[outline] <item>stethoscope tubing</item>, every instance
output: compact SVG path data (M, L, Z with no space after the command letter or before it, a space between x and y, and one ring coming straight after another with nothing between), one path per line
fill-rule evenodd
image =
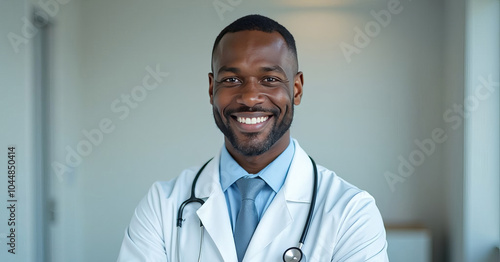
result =
M196 175L193 181L191 189L191 193L190 198L189 198L182 203L178 210L177 221L177 227L182 227L183 217L183 213L184 209L188 204L196 202L201 204L202 206L205 202L205 201L199 198L195 198L195 189L197 181L201 173L208 164L213 158L211 158L202 166ZM203 226L201 220L200 222L200 226Z
M315 205L316 201L318 177L317 167L315 161L309 156L313 166L314 179L313 180L313 191L311 199L311 202L306 223L303 230L301 237L299 241L299 245L300 245L299 249L301 249L301 247L304 243L311 223Z
M310 159L313 166L314 179L313 180L313 190L310 207L308 213L307 219L303 229L302 234L299 241L298 247L293 247L286 250L283 256L285 262L285 253L292 249L297 249L300 253L300 257L298 261L300 261L302 257L302 247L304 244L311 223L315 205L316 201L318 179L318 175L317 168L315 161L309 156ZM195 188L199 177L204 169L213 158L205 163L199 170L194 179L192 184L190 197L182 203L178 210L177 226L178 228L182 227L183 219L182 215L185 207L191 203L198 203L202 206L205 202L205 201L195 196ZM200 262L201 256L201 247L203 242L201 242L200 245L200 251L198 259ZM204 227L201 221L200 222L200 227ZM202 236L202 241L203 241L203 234ZM179 243L176 244L179 245Z

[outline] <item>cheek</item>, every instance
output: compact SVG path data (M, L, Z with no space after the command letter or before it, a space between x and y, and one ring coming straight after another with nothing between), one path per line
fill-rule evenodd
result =
M221 113L221 116L223 112L222 112L231 102L231 96L222 90L221 90L213 95L213 107Z
M287 90L282 89L280 92L275 92L270 98L271 101L278 107L282 110L282 114L287 108L288 107L290 107L293 102L293 97L291 97Z

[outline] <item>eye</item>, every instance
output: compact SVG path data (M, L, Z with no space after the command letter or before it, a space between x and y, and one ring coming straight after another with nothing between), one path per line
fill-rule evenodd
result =
M282 79L278 78L280 77L270 76L264 76L260 82L263 86L273 87L282 85L283 83Z
M274 82L279 82L280 80L278 78L274 77L266 77L262 80L265 82L271 83Z
M240 80L234 77L229 77L224 79L220 82L227 83L238 83L239 81Z
M239 78L235 77L224 77L226 78L222 78L220 81L216 81L220 87L236 87L240 85L241 85L242 81Z
M221 85L219 86L226 87L232 87L239 86L242 82L239 78L235 77L225 77L227 78L223 78L219 81L216 81Z

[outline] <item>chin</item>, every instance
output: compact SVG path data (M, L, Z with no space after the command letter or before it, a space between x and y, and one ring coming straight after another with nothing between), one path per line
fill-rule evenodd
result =
M240 134L245 138L238 137L234 140L229 139L234 149L243 155L248 156L257 156L262 154L270 150L282 137L283 136L278 137L267 134L258 133L254 134Z

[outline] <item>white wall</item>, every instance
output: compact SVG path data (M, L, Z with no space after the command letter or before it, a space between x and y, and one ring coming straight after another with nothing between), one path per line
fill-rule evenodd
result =
M51 180L49 184L51 193L49 197L55 203L53 208L54 217L49 227L50 233L50 249L48 253L49 261L86 261L84 253L89 251L82 248L85 244L83 240L85 233L89 229L83 228L83 214L90 211L82 209L83 200L80 193L87 190L84 186L81 178L83 174L79 164L75 168L66 162L67 152L67 147L80 140L82 123L84 116L84 111L82 97L85 92L81 71L82 49L81 22L82 10L80 1L71 0L45 1L46 6L40 6L40 1L32 0L33 6L39 6L42 10L47 10L50 21L48 28L49 64L47 68L49 76L50 88L49 96L51 115L48 121L50 136L50 159L49 164ZM53 167L57 163L69 167L63 175Z
M465 106L467 115L464 122L465 141L464 146L465 171L464 190L464 232L465 244L464 257L466 261L483 261L493 262L499 261L498 247L500 243L500 196L499 192L500 178L500 91L499 87L500 69L500 2L493 0L467 1L467 10L466 43Z
M499 122L500 117L498 83L500 69L499 38L500 10L497 1L446 1L446 15L445 60L445 74L446 82L444 110L454 109L456 104L464 106L466 112L462 115L454 113L454 123L449 125L447 131L451 136L445 147L445 171L447 178L447 220L449 248L448 261L498 261L499 255L497 247L500 241L499 166Z
M18 149L18 171L17 182L19 206L17 213L19 235L17 239L18 252L14 257L7 253L5 238L8 212L1 212L0 243L2 247L0 254L0 261L71 261L81 256L81 244L83 236L79 200L80 184L76 179L79 169L72 169L63 180L51 171L47 174L50 181L46 184L51 191L48 200L55 199L54 210L49 210L39 189L44 180L42 161L60 159L65 157L64 146L77 140L81 118L77 111L81 108L78 95L80 82L78 69L80 56L78 45L79 27L78 18L80 11L77 1L32 1L2 1L0 9L0 30L1 34L0 51L1 120L0 139L4 151L8 145L15 145ZM32 23L33 11L36 6L49 20L44 30L35 29ZM55 220L46 225L51 235L45 236L40 224L42 215L55 211ZM48 88L43 95L38 91L42 84L38 75L40 70L46 72L46 81ZM6 199L7 177L2 175L0 182L2 190L2 204ZM43 34L47 36L47 50L40 50L40 38ZM40 69L38 61L40 55L46 56L47 60ZM0 162L2 173L7 169L5 159ZM44 106L50 117L43 117L41 110ZM41 133L44 128L49 132L48 137ZM9 38L9 34L15 34L14 38Z
M399 155L407 159L418 148L413 141L431 138L432 130L443 126L441 114L443 85L442 43L443 39L442 3L433 1L401 2L402 11L392 16L390 22L348 64L339 46L343 42L354 45L355 27L364 28L365 24L374 20L369 11L387 9L387 1L325 3L306 5L299 1L285 2L243 1L230 12L224 13L222 22L211 1L177 3L162 1L86 1L81 3L80 45L81 72L80 99L83 119L78 129L92 130L105 118L112 121L114 128L78 167L74 179L80 183L81 218L83 261L99 261L112 260L116 257L124 230L136 205L153 181L170 179L188 166L201 164L221 147L222 136L213 123L207 92L207 74L210 69L210 52L213 41L220 30L236 18L249 13L259 13L273 17L289 28L297 39L300 65L305 77L304 103L297 108L292 134L318 162L334 170L344 178L374 194L386 223L421 223L432 229L436 260L442 259L444 213L444 205L441 146L425 160L405 182L396 184L393 193L383 174L389 171L397 174ZM146 98L123 119L110 108L114 100L131 93L147 73L145 67L157 67L169 74L157 89L148 92ZM68 143L74 149L81 139Z
M445 185L444 189L446 193L446 215L447 219L446 228L449 233L447 237L448 245L448 261L460 262L464 261L464 235L463 222L464 210L463 206L464 200L464 130L463 125L454 130L448 125L447 130L450 137L448 141L444 146L444 173L446 177ZM453 104L462 104L464 100L465 76L465 26L466 22L465 15L465 0L446 0L445 23L445 68L444 74L445 78L445 92L443 107L442 111L452 108Z
M220 16L210 1L91 1L72 0L59 5L52 18L51 37L52 77L51 162L71 167L63 173L52 172L51 193L56 202L56 219L52 227L52 261L111 261L116 259L125 228L136 205L154 181L171 179L186 167L200 164L217 152L221 146L222 136L214 124L209 103L207 74L210 69L210 53L214 39L222 28L239 17L252 13L267 15L284 24L295 35L299 54L300 69L304 72L305 84L303 103L297 108L291 133L317 162L335 171L343 178L373 194L387 224L421 224L429 228L433 236L434 261L444 261L449 242L452 247L451 262L462 256L458 250L462 247L462 178L454 179L464 173L456 162L462 162L463 130L451 131L449 124L443 120L443 113L456 101L463 100L463 89L455 87L464 81L457 78L463 70L462 31L454 26L454 22L464 22L460 7L448 8L452 1L401 1L398 12L392 14L390 21L347 61L340 45L353 44L357 38L355 28L376 22L370 11L388 10L387 1L242 1ZM116 106L124 107L123 97L137 91L148 71L148 66L168 73L156 89L152 90L125 115ZM415 165L413 173L403 178L398 170L402 160L417 156L421 150L414 141L428 141L437 127L445 130L447 139ZM390 172L402 180L391 188L384 175ZM109 132L100 137L95 133L107 121ZM70 152L78 149L86 155L78 162ZM85 136L86 132L94 133L94 141Z
M0 170L1 175L0 182L0 198L1 202L0 223L0 261L10 262L15 261L33 261L36 257L36 228L35 200L33 192L35 192L34 179L36 173L34 152L35 146L35 114L34 109L35 99L31 73L31 53L32 38L20 44L11 45L9 38L16 39L23 39L23 30L27 30L24 26L23 18L27 18L29 14L26 1L9 1L1 0L0 5L0 93L0 144L1 150ZM8 160L15 160L15 190L13 198L8 196L8 170ZM11 159L7 158L8 150L11 146L15 147L15 157ZM11 230L14 230L15 246L8 246L7 243L11 243ZM7 210L11 203L15 205L15 210ZM16 254L8 253L9 248ZM18 202L6 202L9 200L15 200Z

